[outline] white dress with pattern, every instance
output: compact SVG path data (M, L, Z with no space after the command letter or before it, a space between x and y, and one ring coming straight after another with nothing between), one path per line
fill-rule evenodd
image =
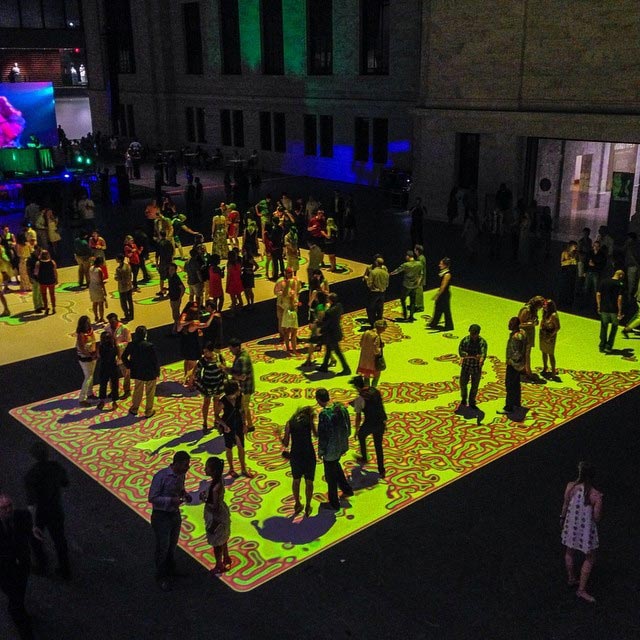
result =
M588 502L585 506L584 493L584 485L578 484L572 489L568 507L566 513L561 536L562 544L572 549L587 553L591 552L599 547L599 540L596 522L593 518L593 506Z

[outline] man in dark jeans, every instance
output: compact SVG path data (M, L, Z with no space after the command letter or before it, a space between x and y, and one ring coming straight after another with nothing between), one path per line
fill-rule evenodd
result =
M351 371L341 350L339 344L343 337L341 326L341 316L343 312L343 308L336 293L330 293L329 298L330 306L325 312L320 329L323 344L325 345L325 355L322 364L317 371L327 372L332 353L335 352L343 368L339 375L350 375Z
M41 532L48 530L55 548L58 562L56 573L64 579L69 579L71 575L69 562L68 547L64 529L64 514L61 497L61 491L69 485L68 477L64 468L57 462L49 459L49 449L44 442L38 441L31 447L30 452L36 461L24 478L29 509L32 515L35 527ZM48 564L48 559L42 542L37 537L33 542L33 548L36 559L38 573L46 573Z
M30 513L26 510L14 510L12 501L9 495L0 492L0 588L6 595L8 599L8 610L21 639L31 639L33 636L30 617L25 608L25 597L30 568L30 543L37 530L32 529L32 519Z
M341 507L337 491L340 487L343 497L350 497L354 495L353 489L346 478L340 460L341 456L349 450L350 421L347 409L341 404L337 402L331 403L328 391L323 388L318 388L315 394L316 401L322 408L319 416L318 433L318 456L323 459L325 478L328 490L328 501L320 506L331 509L338 511Z
M382 445L383 434L386 428L387 416L380 393L376 388L366 385L363 376L357 375L350 381L359 393L353 404L356 415L355 432L359 442L361 454L357 461L363 466L367 463L366 439L368 435L372 435L376 454L379 477L384 479L386 474L384 463L384 457ZM364 413L364 421L361 420Z
M601 323L599 348L600 352L611 353L617 331L618 325L623 316L622 310L624 285L622 281L624 277L624 271L616 270L612 278L602 280L596 293L597 311L600 317Z
M156 473L153 478L149 492L148 500L152 505L151 525L154 532L156 545L155 552L156 577L162 590L167 592L171 588L169 578L176 575L174 554L178 543L182 520L180 512L180 504L191 502L191 496L185 492L185 477L190 465L190 455L184 451L178 451L174 455L172 464Z
M508 328L511 333L508 340L506 354L506 369L505 380L506 398L503 410L496 413L509 414L521 408L521 373L524 369L525 365L525 354L527 341L526 336L524 331L520 329L520 320L516 317L512 317L509 321Z

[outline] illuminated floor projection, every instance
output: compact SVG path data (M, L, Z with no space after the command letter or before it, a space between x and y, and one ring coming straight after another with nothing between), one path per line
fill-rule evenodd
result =
M333 399L349 403L355 396L347 378L300 369L304 357L288 358L272 335L247 344L254 360L257 388L254 400L257 430L247 438L248 467L256 474L253 478L228 479L227 501L232 513L232 532L229 546L235 564L220 579L235 591L247 591L254 588L448 484L638 385L640 378L632 347L640 342L620 339L617 346L630 348L607 355L598 353L598 322L562 313L557 350L559 377L553 380L523 385L523 404L529 408L522 423L496 413L504 405L504 356L508 318L518 312L520 303L456 288L452 302L456 331L448 334L425 330L424 316L415 324L390 323L384 335L387 367L379 384L389 416L385 441L387 479L379 479L370 442L370 463L364 469L355 462L356 443L342 460L357 492L337 514L317 508L326 497L321 464L317 468L313 516L294 518L289 467L277 434L296 408L312 403L316 387L327 386ZM128 415L129 400L112 413L78 407L76 392L13 409L11 414L148 521L150 514L147 494L152 475L168 463L177 449L187 450L194 459L186 483L195 499L192 505L183 507L184 524L179 545L206 567L213 567L213 553L206 541L198 490L203 486L203 462L211 455L223 456L222 437L201 434L200 398L181 386L181 362L163 369L154 418L143 420ZM459 402L457 345L471 322L478 322L489 345L478 401L485 415L482 422L454 413ZM344 316L345 354L354 372L357 366L361 312ZM387 303L385 314L391 321L398 316L397 303ZM537 346L533 352L534 367L542 361Z

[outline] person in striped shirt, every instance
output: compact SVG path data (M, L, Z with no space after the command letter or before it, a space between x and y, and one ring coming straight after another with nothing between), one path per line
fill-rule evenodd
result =
M214 414L216 411L218 399L222 392L222 388L226 379L226 374L220 367L219 354L216 353L214 344L211 341L204 346L202 357L198 362L192 375L192 383L203 396L202 414L203 418L203 434L209 433L208 420L209 410L212 398L214 402Z

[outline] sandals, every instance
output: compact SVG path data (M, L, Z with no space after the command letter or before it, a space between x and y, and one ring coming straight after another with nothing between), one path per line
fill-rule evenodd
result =
M227 475L234 479L239 477L239 474L234 470L230 470Z
M297 502L294 506L294 516L302 512L303 511L303 507L301 503L299 502Z

